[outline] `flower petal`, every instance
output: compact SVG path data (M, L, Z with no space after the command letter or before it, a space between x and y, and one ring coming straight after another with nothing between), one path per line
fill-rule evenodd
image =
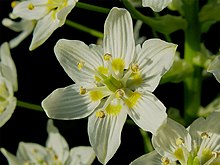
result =
M0 150L5 157L7 158L8 164L13 165L21 165L22 163L22 161L20 160L15 156L3 148L0 149Z
M87 83L89 84L93 83L94 85L94 72L99 66L103 66L103 61L101 55L103 54L102 50L100 46L92 45L88 46L84 43L80 41L72 40L66 40L62 39L57 42L57 43L54 49L56 57L64 69L65 71L73 81L77 84ZM79 64L81 64L80 66L79 68Z
M140 157L136 159L132 162L131 161L130 165L142 165L146 164L155 165L162 165L161 158L163 157L159 155L156 151L153 151L147 154L143 155Z
M152 139L152 143L155 149L159 154L169 158L173 161L176 159L174 155L175 150L179 147L177 143L178 138L183 140L183 144L189 152L191 149L191 138L187 130L180 124L173 120L168 118L167 121L167 123L163 124L158 130L156 134L154 135Z
M100 101L92 102L89 95L88 94L80 95L79 92L80 86L76 85L72 85L64 88L59 88L54 91L46 98L42 101L42 106L44 109L46 113L50 118L63 119L67 120L72 119L77 119L86 117L93 112L95 108L99 105Z
M125 68L129 68L128 67L134 55L135 45L133 33L133 29L132 20L130 15L128 11L124 9L116 8L114 7L110 12L105 22L104 29L104 36L103 43L104 53L108 53L112 55L114 59L115 58L120 58L125 60Z
M44 43L51 35L59 26L60 23L58 19L54 19L53 16L53 11L50 12L50 13L38 21L34 30L33 35L32 41L30 46L29 49L29 50L33 50L35 49Z
M78 146L80 147L75 147L70 150L70 154L69 158L65 164L66 165L91 165L93 162L96 156L94 150L93 151L92 147L82 146Z
M220 132L219 127L220 129L220 120L219 122L220 114L220 110L217 110L215 111L205 119L204 118L200 118L196 120L192 123L188 129L189 129L189 132L192 137L193 141L194 139L196 143L199 147L200 146L198 153L198 155L202 154L203 149L206 148L207 148L213 151L219 151L220 149L220 135L219 137Z
M0 48L0 52L1 64L0 62L1 68L1 72L3 76L4 77L10 82L11 82L13 86L13 90L16 91L17 91L18 88L17 75L16 67L12 58L11 55L8 43L6 43L6 42L2 44Z
M146 131L149 131L154 134L156 131L161 125L161 124L165 122L167 115L165 111L166 109L162 103L151 93L147 92L145 92L139 99L135 105L130 109L128 111L129 116L130 116L139 127Z
M58 129L53 125L53 121L52 120L48 120L47 126L48 138L46 142L46 147L48 148L52 148L55 153L57 156L59 161L60 161L64 164L67 159L69 155L69 147L66 141L63 136L59 133Z
M38 144L34 143L30 143L20 142L18 148L16 155L18 157L25 162L26 161L31 161L33 163L39 163L39 161L45 161L47 156L49 156L47 150L42 146Z
M47 7L47 5L48 1L46 0L30 0L28 1L24 1L17 4L14 8L12 14L18 17L20 17L24 19L31 20L38 20L46 15L49 11L49 7Z
M142 0L142 5L145 7L150 7L153 11L158 12L159 12L164 9L164 8L168 6L168 4L172 2L172 0Z
M218 82L220 83L220 55L216 56L215 58L210 64L207 70L209 72L213 74Z
M174 59L175 51L176 51L177 45L170 43L168 43L159 39L150 39L148 40L147 40L143 43L141 51L138 53L137 51L137 54L135 62L139 65L140 71L143 81L143 83L141 87L145 90L152 91L150 92L154 91L156 87L157 87L162 76L169 70L173 63Z
M96 113L93 113L89 118L88 125L88 129L89 139L92 146L98 158L101 163L106 164L113 156L117 150L120 144L120 142L121 132L127 116L126 111L122 109L120 113L117 115L110 115L106 114L104 118L100 118L96 116Z
M10 48L14 48L20 44L25 38L30 35L33 30L35 26L36 21L25 20L23 19L19 22L12 21L11 19L5 18L4 18L2 22L2 24L12 30L17 32L21 32L20 34L9 42Z

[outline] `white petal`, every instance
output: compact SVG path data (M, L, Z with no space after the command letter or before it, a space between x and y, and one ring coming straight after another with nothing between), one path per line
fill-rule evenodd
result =
M20 17L24 19L31 20L38 20L43 17L49 12L49 8L47 6L47 1L45 0L41 0L37 1L35 0L33 1L24 1L19 3L14 7L13 12L12 14L16 16ZM34 7L31 9L29 9L29 7Z
M104 53L110 53L113 57L114 58L121 58L125 60L125 66L127 69L134 55L135 46L133 33L133 29L132 20L130 15L128 11L124 9L114 8L110 11L110 12L105 22L104 29L104 36L103 43Z
M139 99L132 109L129 109L128 112L129 115L139 127L146 131L149 131L154 134L156 131L166 120L167 115L165 111L166 109L164 105L151 93L147 92L145 92Z
M92 45L89 47L84 43L80 41L72 40L66 40L62 39L57 42L54 49L55 53L55 54L58 60L66 72L73 81L77 84L87 83L89 84L94 83L94 72L99 66L103 66L103 61L101 55L103 55L101 47L99 46ZM79 69L77 65L80 63L83 65L82 68Z
M63 136L59 133L58 129L53 125L53 121L52 120L48 120L47 129L48 134L48 138L46 142L46 147L48 148L52 148L55 153L60 161L63 163L66 161L69 155L69 147L66 141Z
M210 64L207 70L209 72L213 73L213 74L218 82L220 83L220 55L216 56L216 57Z
M158 84L162 76L169 70L173 63L174 59L175 51L176 51L177 45L170 43L168 43L159 39L150 39L148 40L147 40L143 43L142 48L140 52L136 52L137 54L135 62L139 65L140 71L143 81L142 88L144 88L145 89L143 90L154 91Z
M17 101L15 97L10 97L12 98L8 99L8 104L5 110L0 115L0 127L2 127L11 117L14 112L14 111L16 107L16 101Z
M29 49L29 50L33 50L35 49L44 43L51 35L59 26L60 22L58 19L54 19L53 16L53 11L50 12L50 13L43 18L38 21L34 30L33 35L32 41L30 46Z
M0 149L2 153L5 157L6 157L9 164L10 165L21 165L22 163L22 161L20 160L12 154L3 148Z
M204 118L200 118L196 120L191 124L189 128L188 128L193 140L195 140L196 144L199 146L200 146L198 153L199 156L204 148L208 148L214 151L219 151L220 149L220 127L220 120L219 122L220 114L220 110L216 110L218 111L215 111L209 116L205 119ZM209 138L206 138L202 137L202 132L203 134L206 133L208 137Z
M153 11L158 12L159 12L164 9L164 8L168 6L168 4L172 2L172 0L142 0L142 5L145 7L150 7Z
M18 88L17 75L16 67L12 58L11 55L8 43L6 43L6 42L2 44L0 48L1 67L1 72L4 77L10 82L12 83L14 91L17 91Z
M72 85L67 87L57 89L54 91L46 98L42 101L42 106L46 112L46 113L50 118L63 119L67 120L72 119L77 119L86 117L93 112L95 108L99 105L99 101L93 102L90 99L88 94L82 95L79 94L79 91L80 87L76 85Z
M82 146L78 146L80 147L75 147L70 150L70 154L69 158L65 164L66 165L91 165L93 162L96 156L94 151L93 151L92 147Z
M46 148L45 148L42 146L38 144L34 143L28 143L20 142L18 148L16 155L18 157L25 162L26 161L28 160L34 163L38 163L40 159L41 160L46 160L46 158L48 155Z
M120 113L117 115L110 115L106 114L104 118L98 118L94 112L89 118L88 125L88 129L89 139L92 146L98 158L101 163L106 164L113 156L117 150L120 144L121 140L120 141L121 136L121 132L127 116L126 111L122 109Z
M142 165L146 164L153 165L162 165L161 158L163 157L159 155L156 151L153 151L147 154L143 155L140 157L136 159L132 162L131 161L130 165Z
M153 145L155 149L159 154L167 157L171 159L175 160L174 153L175 150L179 147L176 143L176 140L180 138L183 139L184 143L183 145L187 148L188 151L192 150L191 149L191 138L187 130L180 124L173 120L168 118L167 121L167 123L163 125L158 129L157 133L153 136L152 141Z

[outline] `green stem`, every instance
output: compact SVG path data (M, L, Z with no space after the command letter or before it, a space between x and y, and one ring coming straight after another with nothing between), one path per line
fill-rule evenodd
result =
M150 152L154 150L152 145L151 142L150 138L147 132L146 132L140 128L141 129L139 129L142 136L144 145L144 149L145 153L146 153Z
M188 0L184 2L185 16L188 23L188 27L185 31L185 41L184 54L184 58L189 64L193 64L193 59L197 54L199 50L200 52L200 27L198 17L198 11L199 13L198 4L198 0ZM186 122L189 124L196 118L198 113L201 101L201 92L202 76L202 72L201 68L197 67L194 64L194 73L189 77L184 80L184 110L185 108L184 115Z
M106 8L93 5L81 2L77 2L76 7L83 9L84 9L97 12L108 14L110 10L111 9Z
M43 108L41 106L34 104L28 103L23 101L17 100L17 106L20 107L29 109L39 111L43 111Z
M67 19L65 23L67 25L82 31L88 33L93 36L100 38L103 38L103 33L102 33L98 31L87 27L75 22L71 21Z

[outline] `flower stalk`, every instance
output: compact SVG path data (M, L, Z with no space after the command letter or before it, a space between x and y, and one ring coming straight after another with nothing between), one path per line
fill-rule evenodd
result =
M41 106L35 104L29 103L23 101L17 100L17 106L20 107L29 109L37 111L42 111L43 113L43 110Z

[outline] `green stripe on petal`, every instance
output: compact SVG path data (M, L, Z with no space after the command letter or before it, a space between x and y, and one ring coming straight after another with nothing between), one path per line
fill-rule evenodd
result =
M142 0L142 5L145 7L149 7L156 12L158 12L162 10L166 7L173 1L171 0Z

